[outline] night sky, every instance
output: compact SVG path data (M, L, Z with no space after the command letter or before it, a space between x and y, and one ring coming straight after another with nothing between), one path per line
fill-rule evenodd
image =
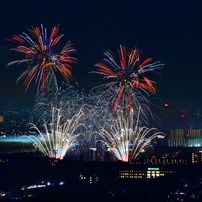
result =
M89 74L90 71L95 70L94 64L103 59L103 53L106 49L110 49L116 54L120 45L126 45L128 51L137 46L143 49L143 58L153 57L153 61L160 61L165 64L161 77L155 76L153 80L157 82L158 91L157 95L163 102L167 102L173 105L197 105L202 106L202 67L201 62L202 48L202 2L193 0L150 0L146 1L126 0L64 0L50 1L40 0L30 1L20 0L16 1L13 0L4 2L4 6L1 6L0 17L1 26L0 43L0 106L3 108L8 105L23 106L33 107L37 87L33 82L26 93L22 82L16 83L17 77L24 69L19 66L12 66L7 69L6 64L13 59L17 55L9 50L16 45L4 40L10 38L15 34L19 35L23 32L29 33L28 29L42 24L49 30L54 26L60 24L60 30L59 34L65 34L61 41L64 45L69 40L73 43L77 51L75 55L78 61L78 65L73 65L73 76L82 88L87 89L91 87L96 81L94 74Z

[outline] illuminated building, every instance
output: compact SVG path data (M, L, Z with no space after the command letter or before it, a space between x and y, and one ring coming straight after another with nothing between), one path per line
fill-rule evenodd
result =
M189 147L202 147L202 129L194 129L190 128L192 129L171 129L170 131L170 135L167 140L168 147L180 147L184 146Z
M164 157L160 158L154 157L156 158L145 158L139 159L133 162L134 165L164 165L162 166L169 165L187 165L189 161L190 160L184 157L170 157L168 158Z
M98 182L99 181L99 177L95 174L86 174L80 173L79 178L79 180L81 180L85 182L87 184L94 184Z
M119 179L124 179L147 178L145 179L152 178L157 178L174 174L176 172L173 170L168 170L164 168L154 167L149 167L146 169L140 169L142 170L137 169L133 169L129 170L130 169L123 170L119 170Z
M191 155L191 160L192 164L195 164L202 163L202 151L201 150L198 152L192 152Z

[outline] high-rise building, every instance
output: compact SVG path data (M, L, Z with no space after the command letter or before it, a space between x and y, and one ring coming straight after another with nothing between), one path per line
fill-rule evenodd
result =
M168 138L167 139L168 147L183 147L181 146L190 147L202 147L202 129L195 129L189 128L191 129L170 129L170 133Z

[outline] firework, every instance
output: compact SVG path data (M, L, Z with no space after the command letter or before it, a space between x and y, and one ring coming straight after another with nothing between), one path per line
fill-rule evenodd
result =
M83 109L84 103L84 95L81 93L79 91L75 86L69 84L63 83L61 84L63 85L56 89L54 88L49 88L46 92L42 93L43 92L38 92L35 100L35 104L32 111L32 115L39 121L43 119L48 120L51 118L52 110L54 108L56 108L60 110L60 112L65 119L71 118L76 112L77 114L82 107Z
M97 71L93 71L92 73L96 73L104 76L104 80L107 80L107 82L96 86L96 89L100 88L104 88L105 93L112 97L112 110L116 110L118 105L124 107L134 108L134 105L138 105L138 98L140 97L145 100L144 93L148 94L149 93L156 93L156 89L154 81L150 80L145 74L149 72L156 72L156 70L162 68L163 64L158 61L151 64L152 58L148 58L144 60L141 60L141 50L137 48L132 50L129 52L127 51L125 46L121 46L118 50L119 56L119 61L117 62L114 56L110 50L104 52L105 59L104 57L103 62L99 62L94 65L97 67Z
M164 138L165 134L164 133L159 131L155 128L149 128L145 126L141 127L139 124L140 117L140 108L136 117L134 115L134 111L132 108L127 114L126 110L125 113L121 108L117 110L117 117L112 119L109 123L110 123L110 127L106 128L101 127L100 134L103 139L98 141L100 141L106 145L109 151L111 151L118 160L126 162L130 162L135 159L136 159L139 154L148 146L149 146L154 138Z
M64 35L58 35L59 29L59 25L52 28L49 38L47 35L47 29L41 25L41 30L38 26L29 30L30 36L24 32L20 35L15 35L10 39L7 40L12 42L17 43L17 46L11 50L24 55L24 58L19 60L15 60L9 63L8 62L8 66L17 64L20 65L24 64L26 68L24 72L18 77L17 82L24 79L23 83L27 90L33 80L36 79L36 83L38 83L38 91L43 92L51 86L55 86L57 89L57 83L56 72L60 72L64 79L68 82L72 79L72 75L71 71L72 67L71 64L76 63L76 59L70 56L75 52L73 45L69 40L66 44L61 50L57 52L57 45L60 40Z
M82 129L80 128L79 134L76 138L77 143L75 147L71 147L68 151L66 155L69 158L78 159L86 161L97 160L103 160L106 150L110 150L116 158L122 161L130 161L136 158L141 151L146 147L150 145L152 139L164 136L156 128L141 127L142 125L147 126L148 124L147 112L142 113L140 106L139 110L127 109L120 107L117 111L113 112L107 107L108 103L108 96L104 99L100 99L100 94L94 94L93 92L85 93L70 85L66 85L56 91L50 90L45 93L38 94L35 107L33 113L39 117L37 118L46 120L45 125L46 130L45 134L48 134L48 127L47 122L51 122L51 126L55 125L50 131L60 131L56 126L62 125L57 121L58 124L52 120L54 115L54 117L60 116L60 122L64 123L76 114L80 114L80 109L82 109L83 116L79 116L79 122L67 122L70 124L74 124L74 128L82 124ZM36 147L43 149L43 153L48 156L53 157L54 155L53 151L57 150L60 151L64 151L67 149L58 149L58 144L53 144L56 146L51 146L46 142L50 142L49 137L54 139L54 136L47 136L43 134L38 129L39 137L41 138L33 139ZM57 109L59 115L55 116L53 113L53 109ZM41 126L41 120L37 123ZM50 155L47 151L52 151ZM55 135L55 132L51 133ZM56 158L62 158L61 156ZM61 133L61 135L65 133Z
M44 120L44 132L41 132L41 131L36 125L31 123L30 125L30 129L36 130L36 132L40 135L36 136L36 135L25 136L33 141L35 147L41 151L44 155L49 157L50 158L63 159L67 152L72 148L78 143L78 136L82 133L78 132L81 130L78 128L84 126L80 122L81 117L84 115L81 109L77 114L75 114L71 119L67 119L66 121L62 121L62 116L60 110L58 109L53 108L52 111L52 122L48 123Z
M56 107L59 111L60 109L61 119L63 122L67 119L71 118L75 114L79 112L81 108L85 115L80 117L80 121L83 125L82 132L78 138L79 144L69 152L68 152L67 156L78 159L80 155L81 160L89 161L92 157L92 150L89 148L97 148L98 146L96 140L98 135L98 131L100 126L104 126L109 118L110 113L107 107L106 108L107 102L99 99L99 95L92 92L86 93L82 90L80 90L77 84L73 86L65 83L61 87L56 90L54 89L50 89L44 93L38 93L36 98L36 102L32 112L32 116L33 115L37 121L37 125L41 125L45 119L46 122L51 121L52 113L52 109ZM101 151L98 148L96 151L97 152Z
M98 94L95 94L91 92L85 93L83 89L79 89L76 83L74 86L69 84L64 83L61 87L56 90L52 88L47 91L43 93L38 93L35 102L36 100L33 110L31 114L39 120L43 119L47 120L51 118L52 108L56 108L60 109L63 117L66 118L72 117L76 113L82 108L83 111L86 116L82 116L82 122L87 124L89 128L98 128L98 125L103 125L105 120L104 121L104 117L108 114L108 108L106 107L107 103L105 100L101 100Z

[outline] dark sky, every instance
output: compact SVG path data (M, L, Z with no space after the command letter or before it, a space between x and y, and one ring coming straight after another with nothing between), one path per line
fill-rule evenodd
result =
M23 32L27 32L33 26L40 26L41 22L49 31L52 26L60 25L60 34L65 34L61 41L65 44L68 40L72 41L77 51L75 55L78 61L78 65L73 65L73 75L81 87L88 88L95 80L95 75L88 73L94 69L94 63L102 60L104 50L111 49L116 55L119 45L126 45L128 51L137 46L143 49L143 58L152 57L154 61L161 61L165 64L161 77L156 76L153 80L157 82L158 91L157 96L164 102L172 103L172 105L198 105L202 106L202 68L201 64L202 46L202 2L193 0L150 0L146 1L142 0L67 0L48 1L42 0L29 1L21 0L16 1L12 0L5 2L0 11L1 32L0 37L0 93L1 97L0 102L1 108L7 105L26 106L32 106L36 95L36 87L34 83L26 93L22 82L16 83L17 77L22 71L21 66L13 66L6 69L6 65L16 55L8 50L15 45L4 40L11 37L15 34L19 35Z

